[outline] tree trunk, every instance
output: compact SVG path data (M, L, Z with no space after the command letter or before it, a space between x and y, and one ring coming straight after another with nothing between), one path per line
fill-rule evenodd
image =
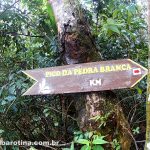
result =
M149 49L148 64L148 72L147 87L147 96L146 111L146 139L145 150L150 150L150 0L146 1L148 2L148 19L147 17L148 21L148 31L149 45Z
M95 92L80 94L74 94L74 98L76 105L76 110L78 114L78 122L79 126L82 131L95 131L99 132L103 135L108 135L107 140L111 141L116 138L120 141L122 150L129 150L131 142L130 129L129 125L127 121L124 116L123 112L121 108L117 103L117 99L114 93L110 91L104 92ZM83 63L100 60L100 56L93 41L85 16L83 14L79 4L72 0L49 0L54 12L56 21L57 23L60 41L63 58L63 63L68 65L78 63ZM106 124L103 128L99 128L100 122L99 123L90 119L96 116L104 116L108 115L106 122Z

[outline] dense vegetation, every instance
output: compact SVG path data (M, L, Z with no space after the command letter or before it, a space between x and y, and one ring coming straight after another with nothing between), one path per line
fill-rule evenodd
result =
M49 141L54 140L59 141L64 144L73 141L73 137L87 140L93 142L92 135L96 136L96 133L88 132L84 134L79 131L75 117L76 117L75 110L70 109L72 102L65 100L68 104L64 105L64 95L30 96L20 96L31 86L32 81L25 76L22 72L23 70L47 67L61 65L61 52L58 44L57 29L55 21L53 17L52 10L46 0L27 0L17 1L13 3L9 0L5 1L0 0L0 137L2 137L4 141L15 141L20 140L35 141ZM129 2L122 0L109 0L103 1L93 0L82 0L82 9L86 14L93 37L94 41L102 56L103 60L108 60L125 58L129 58L147 67L148 48L147 43L147 28L142 9L134 2ZM114 91L118 97L130 124L133 136L133 143L132 148L135 149L135 145L142 149L144 143L137 141L143 141L145 138L145 116L146 80L144 79L132 89L120 90ZM115 138L111 143L116 150L120 149L119 144ZM12 149L17 150L18 146L7 146L7 149ZM105 125L106 115L105 118L101 118ZM22 149L27 149L27 147L22 147ZM43 147L34 147L44 149ZM102 137L101 141L105 142ZM79 143L85 143L80 141Z

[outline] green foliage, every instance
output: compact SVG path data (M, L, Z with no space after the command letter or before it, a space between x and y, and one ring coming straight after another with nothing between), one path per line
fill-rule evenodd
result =
M109 113L111 112L107 113L103 116L100 116L98 115L92 118L90 118L90 120L94 120L94 121L99 123L99 125L100 123L99 128L103 126L105 126L109 116L111 113Z
M147 25L145 21L145 15L141 12L144 12L139 5L138 7L134 0L133 1L111 0L112 1L106 0L107 1L99 0L94 0L93 4L88 1L86 4L86 0L81 0L84 7L89 12L87 17L91 25L91 29L94 37L95 37L96 44L102 56L102 60L109 60L125 58L129 58L137 62L146 67L147 67L148 52L147 37ZM143 132L139 134L137 126L141 124L145 126L146 115L145 110L146 88L146 78L137 85L133 89L116 90L114 91L117 96L120 100L119 104L121 104L126 115L129 121L130 125L133 129L133 133L136 133L136 139L141 138L141 134L144 136L145 132ZM101 116L97 116L93 119L100 122L104 121L103 125L105 125L106 119L101 120ZM120 149L119 144L115 149ZM116 141L114 141L114 145L118 145Z
M96 38L97 44L104 59L129 58L130 58L134 60L143 63L141 64L147 66L145 59L147 59L148 50L147 41L147 26L144 19L144 15L141 12L141 8L134 3L124 3L127 1L122 1L116 0L118 1L104 1L106 2L98 1L94 1L94 6L90 6L90 10L92 14L93 18L90 20L93 20L93 24L92 31L93 29L93 34ZM97 13L95 17L95 8L97 11L96 10ZM86 1L85 4L83 5L86 5Z
M38 150L36 149L33 147L32 147L28 150Z
M139 134L141 132L139 131L140 129L141 128L137 127L133 129L132 128L133 134Z
M137 62L146 67L147 67L148 52L147 37L147 25L145 21L145 16L142 12L142 10L135 2L123 1L119 0L115 1L107 1L102 4L104 5L99 6L102 1L97 1L93 5L89 10L92 14L92 18L90 22L92 26L92 33L96 40L96 44L102 56L103 60L109 60L125 58L129 58ZM132 89L116 90L114 91L120 100L119 104L121 104L131 126L136 127L143 123L145 127L146 114L145 111L146 87L146 79L144 79ZM133 130L134 134L136 131L136 139L140 138L140 134L145 134L143 130L143 133ZM97 14L93 13L96 9ZM99 118L100 120L100 115Z
M83 145L81 148L81 150L99 150L97 149L102 150L104 150L103 146L101 145L106 144L110 143L108 142L105 140L104 141L105 136L101 136L100 134L96 134L95 132L87 132L83 133L79 131L80 132L75 132L74 135L75 133L74 141L75 143Z
M3 132L4 134L4 130L0 129L0 134L1 136Z
M46 9L48 13L50 19L50 23L55 32L56 35L58 31L57 32L57 27L55 18L52 7L48 2L49 1L45 0L46 5Z
M116 150L121 150L121 147L118 141L116 140L118 139L114 139L111 143L113 148Z
M33 139L40 140L47 140L42 136L46 136L55 138L60 131L56 132L50 132L50 129L57 130L61 125L55 123L60 122L61 118L61 114L57 113L54 108L52 111L52 107L56 108L55 107L55 103L57 103L57 110L61 109L59 106L59 100L58 96L31 97L27 96L22 98L22 94L32 85L32 81L25 76L22 72L22 70L39 68L51 66L56 66L59 62L59 53L57 41L57 36L49 20L49 17L45 8L44 10L45 4L40 0L37 1L23 1L12 6L12 2L6 1L0 1L0 4L3 4L0 14L0 81L0 135L4 140L13 141L21 139L22 140L29 140ZM48 111L49 115L45 115ZM48 102L52 100L52 103ZM11 149L9 146L7 149ZM45 111L47 108L47 112Z
M64 126L70 136L69 140L73 137L72 134L74 131L75 122L67 118L68 123L66 128L66 123L62 114L61 100L60 96L31 96L22 97L21 95L32 85L32 81L22 74L22 70L40 68L60 65L60 54L58 46L57 29L54 15L51 6L47 4L47 0L23 0L19 3L12 5L12 1L4 1L0 0L0 81L0 136L5 140L13 141L14 140L34 140L45 141L49 139L56 139L61 141L65 141ZM97 46L104 60L126 58L130 58L144 66L147 67L148 48L147 44L146 25L143 14L141 14L141 9L134 3L118 0L87 0L82 0L87 7L87 17L90 21L90 26ZM145 120L145 105L146 81L144 80L133 89L116 91L117 96L121 99L120 105L122 104L130 123L133 128L133 132L137 137L139 133L139 123L141 120ZM103 145L107 143L102 135L92 132L81 133L76 131L74 141L68 149L71 150L75 149L75 146L82 146L81 150L88 150L92 149L97 150L104 150ZM101 127L106 125L109 114L102 116L97 116L93 119L99 122ZM113 148L117 150L121 149L120 145L116 139L114 139L111 144ZM12 148L12 147L7 147L8 150ZM13 147L14 149L18 149L18 147Z

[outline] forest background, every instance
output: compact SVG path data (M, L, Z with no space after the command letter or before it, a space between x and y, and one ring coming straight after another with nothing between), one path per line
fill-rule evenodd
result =
M65 105L64 103L62 95L28 96L20 96L34 83L22 73L23 70L56 66L62 65L62 52L59 47L57 26L53 15L52 8L46 0L26 0L16 1L8 0L4 1L0 0L0 137L5 141L15 141L19 140L34 141L49 141L54 140L59 141L66 147L71 146L73 139L83 139L89 141L91 140L90 135L96 135L94 131L84 133L80 131L76 119L76 113L72 101L65 99ZM146 18L146 7L139 6L134 0L130 1L124 0L83 0L78 3L80 3L80 7L86 16L86 19L89 24L89 28L92 34L93 41L102 57L102 60L112 60L125 58L129 58L147 68L148 66L148 42ZM133 140L131 148L133 149L143 149L145 140L146 126L146 78L133 88L113 91L117 96L127 119L130 125ZM111 143L111 144L114 149L120 149L120 145L117 139L115 137ZM31 148L24 146L4 146L3 148L18 150L19 148L24 149ZM100 124L104 125L108 118L108 116L103 116L100 120ZM53 147L36 146L34 147L38 149L50 149ZM101 145L106 144L103 136L101 142L103 142L99 146L103 149ZM85 142L78 142L77 146L79 146ZM58 147L53 148L58 149Z

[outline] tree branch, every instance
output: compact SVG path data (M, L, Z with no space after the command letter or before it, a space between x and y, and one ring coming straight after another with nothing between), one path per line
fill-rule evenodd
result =
M48 106L47 108L49 108L54 111L64 115L66 115L66 114L52 107ZM77 119L74 119L76 118L69 116L71 115L67 115L67 117L73 119L71 120L77 121ZM42 105L38 105L43 107L45 106Z
M44 38L46 36L42 35L34 35L26 34L22 34L15 32L6 32L0 31L0 35L2 36L6 35L17 36L22 36L31 37L35 37Z

